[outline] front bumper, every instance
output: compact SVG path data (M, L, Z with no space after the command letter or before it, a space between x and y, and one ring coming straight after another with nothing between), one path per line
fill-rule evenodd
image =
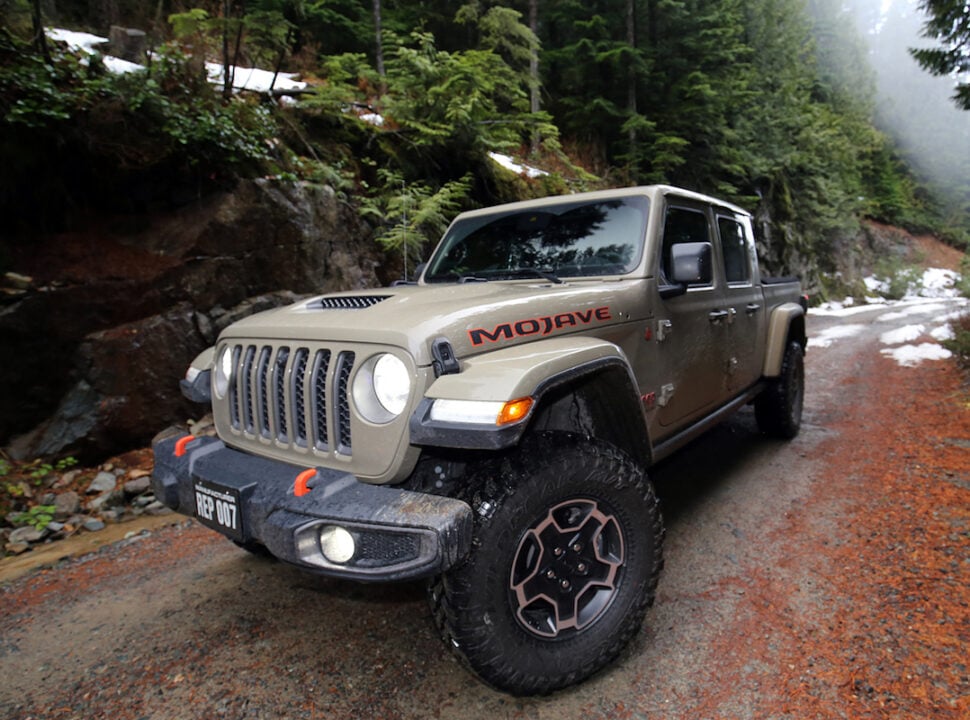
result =
M153 443L154 467L152 482L157 499L174 510L190 516L241 543L259 543L280 559L322 574L361 580L386 581L432 576L450 568L470 550L472 511L467 503L446 497L362 483L349 473L319 467L307 474L306 468L233 450L216 438L185 439L184 433L162 432ZM336 527L345 529L354 539L354 555L346 562L331 562L321 548L320 531Z

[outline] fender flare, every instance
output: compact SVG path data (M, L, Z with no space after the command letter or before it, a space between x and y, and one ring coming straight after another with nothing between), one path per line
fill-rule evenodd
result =
M520 440L544 395L558 387L608 368L621 371L629 380L632 389L637 387L630 365L621 349L613 343L591 337L558 337L506 348L463 360L461 373L440 376L429 388L410 419L410 443L418 445L474 449L500 449L513 446ZM431 409L435 400L445 399L505 402L531 396L535 401L531 412L519 421L503 426L439 421L431 419Z
M796 339L801 343L804 349L806 337L804 327L805 310L799 303L789 302L778 306L772 312L769 320L765 356L762 375L768 378L780 376L784 355L789 339ZM792 338L792 330L796 333L796 337Z

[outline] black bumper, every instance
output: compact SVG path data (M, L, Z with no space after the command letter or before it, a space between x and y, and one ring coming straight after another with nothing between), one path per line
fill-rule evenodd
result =
M467 554L471 540L471 509L466 503L451 498L362 483L349 473L320 468L295 492L296 480L307 468L236 451L215 438L189 439L165 432L153 444L154 457L153 488L157 498L172 509L194 518L240 543L260 543L280 559L326 575L362 580L385 581L433 576L447 569ZM353 556L347 562L333 562L324 555L319 539L322 529L341 527L353 537Z

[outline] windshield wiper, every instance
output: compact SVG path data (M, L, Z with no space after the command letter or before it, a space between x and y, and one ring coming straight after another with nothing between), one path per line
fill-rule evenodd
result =
M529 277L537 277L545 279L555 284L560 284L563 282L560 278L550 271L546 271L531 267L521 267L514 270L511 270L506 273L510 276L514 276L523 275Z

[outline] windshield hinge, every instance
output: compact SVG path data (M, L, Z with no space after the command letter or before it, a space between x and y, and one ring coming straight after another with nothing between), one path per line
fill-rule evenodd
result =
M433 368L436 378L445 375L459 373L461 369L459 362L454 353L453 348L447 338L439 337L433 341L431 350L433 358Z

